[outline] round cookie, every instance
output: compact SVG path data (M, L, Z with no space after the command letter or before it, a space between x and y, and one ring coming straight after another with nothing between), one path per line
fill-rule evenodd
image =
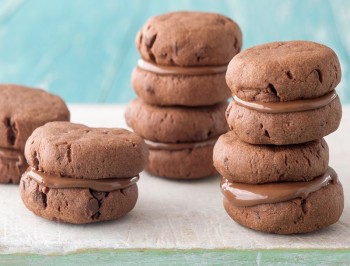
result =
M324 173L328 169L329 155L328 145L324 139L317 140L297 145L273 146L275 145L253 145L240 141L237 137L233 130L220 136L215 145L213 158L215 167L221 175L232 182L255 184L275 182L298 181L308 181Z
M0 86L0 137L0 147L23 150L27 139L36 128L43 125L48 122L55 121L67 121L70 117L67 107L61 98L57 96L44 91L40 89L34 89L18 85L6 84Z
M83 125L66 122L51 122L35 130L28 140L25 149L25 155L29 164L36 169L48 173L54 173L75 178L81 178L90 179L115 177L133 177L142 171L146 163L148 154L146 145L141 137L125 129L91 128Z
M276 145L297 144L319 139L335 131L339 126L342 114L341 103L338 97L323 107L311 110L295 112L277 113L269 113L261 112L244 107L240 105L233 99L226 111L226 118L230 129L234 131L241 140L253 144L272 144Z
M212 106L195 108L185 107L159 107L147 104L140 99L134 99L128 106L125 115L126 122L133 130L144 138L150 141L171 143L194 142L203 141L218 136L228 130L224 115L225 110L227 106L227 102L222 102Z
M230 97L230 91L227 86L225 80L225 72L216 74L206 75L164 75L144 70L138 67L133 70L132 77L132 87L139 97L143 99L146 103L163 106L181 105L182 106L201 106L212 105L224 101Z
M278 234L292 234L312 232L326 227L337 222L341 216L344 206L344 196L342 186L339 181L331 183L312 193L305 199L298 198L283 202L272 204L263 204L247 207L238 207L233 205L224 197L224 208L231 218L238 223L246 227L259 231Z
M217 174L217 172L213 165L213 144L199 147L190 147L177 150L155 149L150 148L149 153L149 161L145 170L154 175L172 179L192 179L212 176Z
M2 84L0 87L0 171L0 183L18 183L23 172L28 166L23 155L24 146L27 139L34 129L48 122L55 121L68 121L70 117L70 113L62 99L59 97L39 89L34 89L18 85L10 84Z
M123 216L134 208L138 197L137 185L135 184L125 189L108 192L100 192L85 188L75 188L61 189L49 188L41 185L26 175L21 180L20 186L21 196L26 207L35 214L49 220L66 222L76 224L81 224L109 220L113 220Z
M52 122L36 129L27 141L25 154L30 167L22 176L20 188L22 199L28 209L38 215L48 219L78 224L95 222L116 219L126 214L135 206L138 195L137 187L138 175L146 164L148 154L147 147L142 138L132 132L122 129L91 128L86 126L67 122Z
M328 47L317 43L306 41L291 41L287 42L277 42L260 45L246 50L234 57L229 64L226 75L226 80L229 87L236 96L243 100L250 101L273 102L281 102L312 98L316 98L326 94L334 89L340 81L341 77L341 70L339 61L334 51Z
M137 47L143 59L161 65L194 66L225 65L240 51L242 43L242 34L237 24L227 17L218 14L197 12L173 12L153 17L145 23L137 35L136 40Z

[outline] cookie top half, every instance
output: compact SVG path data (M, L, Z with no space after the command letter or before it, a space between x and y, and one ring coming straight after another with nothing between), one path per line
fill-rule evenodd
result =
M34 89L18 85L8 84L2 84L0 87L0 147L5 148L9 148L23 150L27 139L30 136L34 129L48 122L55 121L68 121L70 117L69 111L63 100L57 96L49 93L40 89Z
M233 58L229 64L226 76L227 83L234 95L243 100L267 102L290 101L311 98L316 98L326 94L334 89L341 80L341 70L339 61L337 56L333 50L327 46L312 42L306 41L291 41L287 42L277 42L261 45L245 50Z
M66 122L51 122L41 127L37 128L29 138L26 144L25 151L25 156L30 166L37 170L50 174L60 175L66 177L93 179L108 178L126 178L135 176L142 171L147 161L148 151L145 143L142 138L136 134L124 129L91 128L83 125Z
M136 39L136 45L143 59L161 65L194 66L225 65L240 51L242 44L242 34L238 25L229 18L219 14L198 12L173 12L153 17L146 22L138 33Z
M325 173L328 167L329 157L329 149L325 139L320 139L296 145L253 145L240 140L234 131L229 131L228 133L221 135L215 145L213 155L214 165L220 174L225 178L231 182L235 182L251 184L256 184L278 182L294 182L309 181Z

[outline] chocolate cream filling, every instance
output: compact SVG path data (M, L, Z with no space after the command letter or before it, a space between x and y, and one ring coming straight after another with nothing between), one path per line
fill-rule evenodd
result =
M26 164L26 161L24 156L23 151L15 150L14 149L0 148L0 160L4 162L14 162L17 168L19 176L20 175L22 174L19 169L22 165Z
M314 192L326 186L332 182L337 183L338 181L336 172L330 167L328 167L327 171L322 175L313 179L313 180L305 182L291 182L271 183L254 185L241 183L230 182L225 178L223 176L221 183L221 190L226 199L233 205L239 207L248 207L263 204L272 204L286 201L298 198L306 199L310 193Z
M214 74L225 73L227 69L227 65L215 66L210 66L190 67L168 66L154 64L150 62L146 61L142 59L139 59L137 65L139 68L149 72L151 72L162 75L209 75Z
M116 190L124 189L136 183L139 179L139 175L131 178L115 178L93 179L88 179L76 178L64 177L57 175L51 175L31 168L27 168L29 169L23 174L25 175L37 182L37 183L49 188L61 189L68 188L88 188L97 191L106 192L110 192Z
M216 137L217 138L212 138L204 141L198 142L193 142L173 143L168 143L154 142L149 140L145 140L146 145L147 145L150 150L166 150L173 151L189 149L204 147L214 145L216 142L218 138Z
M332 92L317 98L297 100L293 101L281 102L267 102L249 101L245 101L239 98L235 94L232 99L238 104L249 109L261 112L270 113L283 113L305 111L312 110L320 108L326 106L338 97L337 93L333 90Z

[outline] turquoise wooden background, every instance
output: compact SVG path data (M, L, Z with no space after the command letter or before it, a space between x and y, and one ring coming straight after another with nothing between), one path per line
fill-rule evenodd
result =
M331 46L339 55L343 71L343 79L338 91L343 101L350 103L350 1L344 0L249 0L170 0L4 0L0 0L0 82L10 82L42 87L62 96L67 102L94 103L120 103L127 102L135 96L130 85L130 73L138 58L138 54L134 44L134 39L137 31L150 16L174 10L195 10L217 12L227 15L237 21L242 28L244 39L244 48L267 42L280 40L303 39L320 42Z

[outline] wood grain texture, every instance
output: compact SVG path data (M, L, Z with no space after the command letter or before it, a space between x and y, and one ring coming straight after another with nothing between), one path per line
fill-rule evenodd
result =
M333 48L340 57L343 71L343 80L337 89L344 103L350 101L350 39L349 35L350 15L350 3L346 0L289 0L283 1L269 0L265 1L253 0L249 1L235 0L200 1L192 0L165 1L155 0L131 0L126 3L121 0L74 0L47 1L43 0L0 0L0 82L10 82L42 87L62 96L67 102L98 103L126 102L135 97L130 85L130 74L139 56L134 45L136 32L148 18L154 15L175 10L197 10L223 13L237 21L242 28L244 39L244 48L263 43L282 40L305 39L323 43Z

